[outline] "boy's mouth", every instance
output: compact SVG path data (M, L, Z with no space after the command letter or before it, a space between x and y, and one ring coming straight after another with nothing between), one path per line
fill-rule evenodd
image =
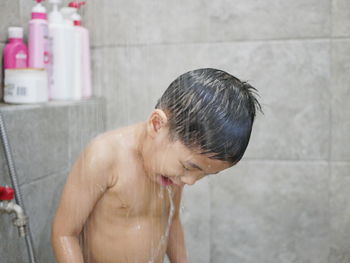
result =
M161 175L159 175L158 178L158 180L157 180L159 184L163 185L161 186L167 186L172 185L175 183L172 180L165 176Z

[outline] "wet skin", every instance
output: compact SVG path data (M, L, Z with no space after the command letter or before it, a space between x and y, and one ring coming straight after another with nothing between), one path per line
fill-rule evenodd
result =
M155 110L146 122L104 133L95 138L85 149L75 163L69 175L53 222L52 243L58 262L115 263L124 262L148 262L153 258L155 263L162 263L166 252L172 262L187 262L187 258L182 229L179 217L179 209L182 190L185 184L191 185L208 174L216 173L232 165L222 161L211 159L188 148L178 141L170 141L168 132L166 115L161 111ZM158 248L162 236L166 229L170 205L169 198L165 190L166 185L172 189L175 212L169 234L169 239ZM83 237L80 247L78 241L79 235Z

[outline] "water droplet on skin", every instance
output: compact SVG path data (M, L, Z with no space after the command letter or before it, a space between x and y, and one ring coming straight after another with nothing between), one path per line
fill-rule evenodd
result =
M163 192L164 188L162 186L161 189L159 192L159 198L163 199L164 197Z
M182 213L186 212L186 209L184 205L181 205L180 210L181 215Z
M105 191L103 187L101 186L103 185L97 184L97 186L101 192L104 192Z

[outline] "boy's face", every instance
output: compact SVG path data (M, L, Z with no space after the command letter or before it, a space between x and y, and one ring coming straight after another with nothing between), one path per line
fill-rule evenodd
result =
M158 109L151 114L151 115L147 122L148 143L147 144L147 153L144 157L144 166L150 175L152 180L163 186L172 185L177 185L181 186L185 184L192 185L197 181L209 174L215 174L232 166L230 163L223 161L209 158L210 155L203 155L194 150L187 147L180 141L171 141L169 135L169 130L167 124L167 118L164 112Z

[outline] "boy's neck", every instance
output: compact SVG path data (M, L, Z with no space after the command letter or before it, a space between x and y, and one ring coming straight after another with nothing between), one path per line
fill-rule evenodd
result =
M145 153L145 146L144 148L147 138L147 129L146 122L144 122L137 124L137 125L135 133L135 140L136 152L139 157L143 160L143 157Z

